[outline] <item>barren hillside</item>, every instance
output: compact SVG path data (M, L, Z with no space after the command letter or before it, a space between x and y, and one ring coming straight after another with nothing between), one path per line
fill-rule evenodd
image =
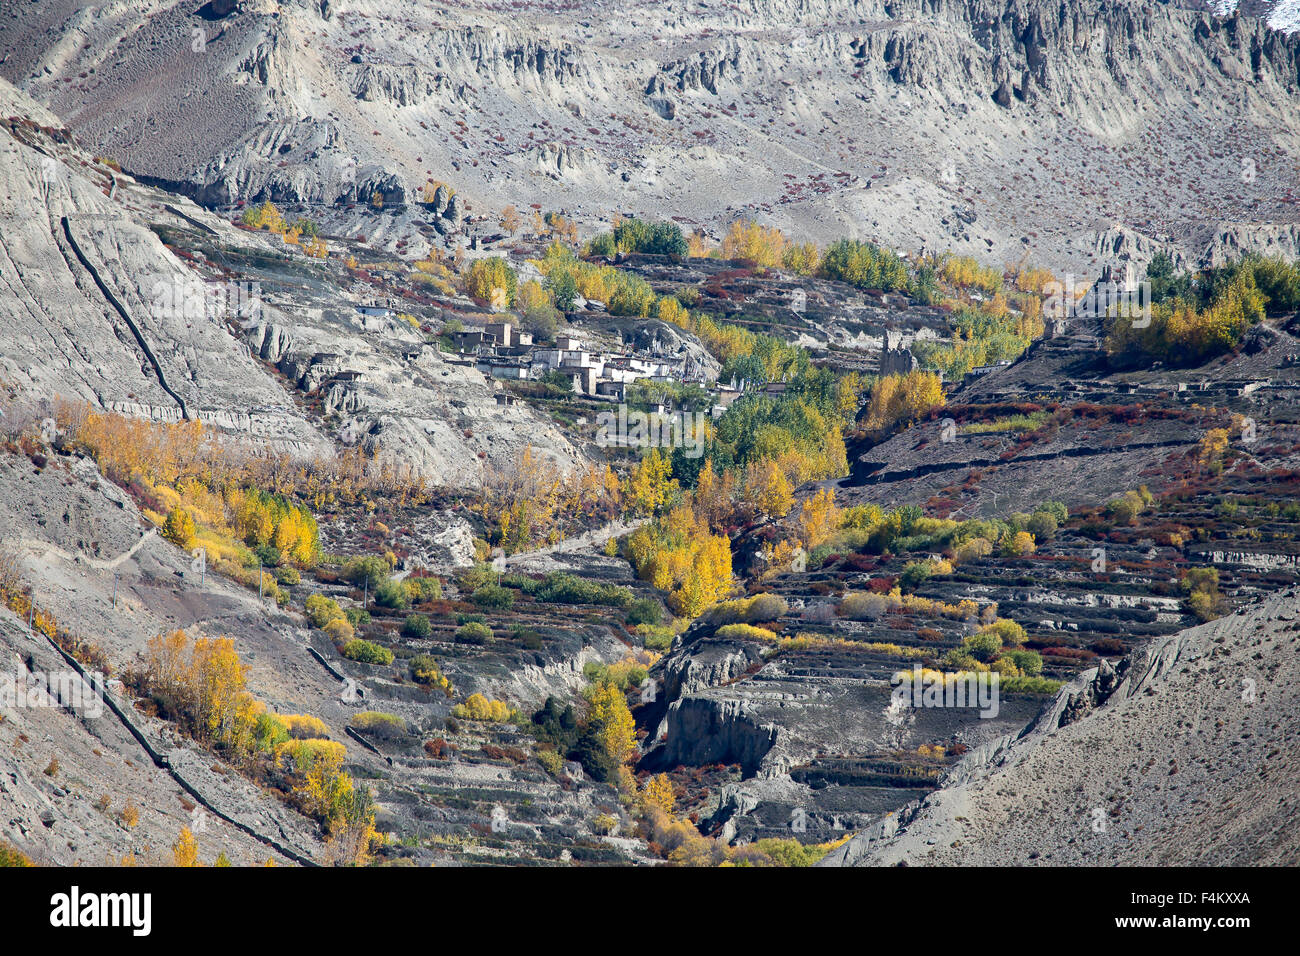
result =
M1082 0L1065 8L1035 0L1007 4L755 0L742 4L612 2L591 7L554 2L391 5L365 0L186 4L166 2L93 7L75 3L17 4L0 26L0 73L61 115L83 140L133 173L172 185L208 205L264 199L333 205L382 194L390 204L412 201L427 181L447 181L460 192L466 231L493 231L502 206L536 203L592 224L619 210L717 229L746 214L817 240L855 234L908 250L946 248L1012 263L1028 255L1054 268L1090 275L1118 256L1148 257L1151 242L1172 240L1195 259L1238 244L1296 251L1297 74L1300 40L1243 15L1229 19L1176 6Z
M1286 754L1295 748L1297 618L1293 591L1263 601L1226 618L1155 641L1119 664L1119 674L1108 664L1068 686L1028 731L974 750L937 791L871 827L828 856L822 865L1163 865L1242 866L1295 866L1299 851L1290 833L1300 779Z
M223 0L85 5L56 0L0 10L0 859L48 864L547 865L1296 865L1295 654L1300 628L1300 39L1291 3L993 0L492 0L397 5L379 0ZM985 688L975 702L899 696L927 682ZM1096 301L1118 293L1148 297L1140 314Z

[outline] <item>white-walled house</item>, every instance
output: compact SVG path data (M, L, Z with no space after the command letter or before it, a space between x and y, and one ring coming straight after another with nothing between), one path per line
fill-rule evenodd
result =
M527 380L530 376L530 370L529 365L516 359L506 358L480 358L475 365L477 369L494 378L513 380Z
M581 349L566 349L565 348L536 349L533 353L534 361L544 364L548 370L560 368L595 368L599 371L604 368L605 363L602 357Z

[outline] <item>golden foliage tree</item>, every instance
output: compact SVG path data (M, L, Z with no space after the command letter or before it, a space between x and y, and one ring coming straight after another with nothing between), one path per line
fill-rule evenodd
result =
M501 228L513 237L517 233L522 224L521 218L515 206L511 205L507 205L502 211L500 222Z
M264 228L276 234L284 234L288 227L285 220L275 205L269 200L259 206L246 209L241 218L243 224L255 229L260 229Z
M1198 444L1197 457L1197 463L1202 467L1216 472L1222 468L1222 462L1229 446L1229 431L1225 428L1208 429Z
M711 460L706 460L698 475L693 497L693 504L696 515L701 524L715 531L722 530L733 514L736 489L735 471L726 471L720 476L716 473Z
M793 505L793 490L789 479L774 459L765 457L748 465L746 469L745 487L747 498L759 514L771 518L785 517Z
M185 827L180 832L177 842L172 846L173 860L173 865L177 867L190 868L199 867L197 842L189 827Z
M352 780L342 769L347 750L341 742L320 739L286 740L275 749L275 764L290 777L293 784L293 792L304 812L327 823L337 819L353 790Z
M722 243L723 258L748 262L760 267L771 268L781 264L787 241L779 229L762 226L750 220L737 220L731 226Z
M474 693L469 696L463 704L456 705L453 709L453 715L460 718L495 723L503 723L509 721L513 712L512 708L505 702L500 700L490 699L479 693Z
M140 677L144 689L163 700L176 717L185 721L199 739L229 743L236 731L239 708L246 686L245 674L232 640L228 638L202 638L192 641L184 631L155 635L146 645L144 667Z
M627 503L637 513L644 515L654 515L667 506L678 484L671 478L672 467L671 458L658 448L651 448L629 475L627 490Z
M706 520L697 514L691 502L683 502L662 517L637 529L628 539L627 556L640 577L667 594L667 603L675 613L688 617L698 616L707 607L726 597L732 586L732 570L730 540L727 536L712 533Z
M897 423L914 420L934 408L942 406L945 400L942 384L937 374L927 371L915 370L907 373L886 375L878 379L868 401L864 426L871 432L882 432Z
M598 683L591 690L589 701L589 718L598 728L597 735L611 760L616 764L623 764L632 759L637 749L635 723L622 691L612 684Z
M819 268L821 259L819 249L812 243L790 244L782 253L782 263L785 268L801 276L810 276L815 274Z
M504 258L499 256L475 259L466 271L464 276L466 288L470 295L478 299L507 307L514 304L518 281L517 275Z
M655 806L670 817L674 813L675 793L671 780L666 773L661 773L647 780L642 796L642 807Z
M518 459L502 465L494 465L485 470L481 513L486 521L496 529L493 539L509 554L558 537L565 525L586 526L615 517L621 510L622 488L609 465L589 465L564 473L552 459L527 446Z
M170 511L164 524L162 532L164 538L183 548L189 549L194 541L197 531L194 520L187 510L178 506Z
M823 488L804 502L800 510L799 525L800 539L805 547L811 549L822 543L839 529L841 517L840 509L835 504L834 490L830 488Z

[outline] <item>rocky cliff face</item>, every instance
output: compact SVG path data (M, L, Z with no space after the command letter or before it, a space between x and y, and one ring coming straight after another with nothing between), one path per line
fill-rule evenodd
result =
M515 462L527 444L565 465L578 455L553 425L540 420L524 405L498 405L492 385L474 368L450 363L409 324L393 316L362 316L335 275L306 276L270 242L97 163L69 143L54 119L6 84L0 87L0 112L13 118L0 125L0 191L5 227L0 234L0 379L31 397L77 399L117 412L164 421L199 418L234 438L299 455L330 454L338 441L376 450L418 470L432 483L473 487L488 466ZM222 269L199 261L210 254L224 262ZM166 231L175 246L169 249L158 236Z
M1297 770L1281 756L1294 747L1296 731L1288 715L1295 707L1297 625L1293 594L1282 594L1229 617L1155 641L1123 661L1118 671L1091 671L1064 689L1027 732L972 751L938 790L854 837L825 860L823 865L940 865L960 861L965 865L1294 865L1299 851L1287 820L1294 811Z
M382 194L388 204L409 202L427 179L454 182L473 216L493 216L504 204L536 201L592 222L612 208L700 223L712 229L744 213L822 240L844 234L866 235L907 249L925 245L1014 262L1027 254L1059 269L1086 272L1126 257L1105 252L1104 235L1131 230L1135 244L1167 243L1195 259L1246 246L1296 252L1291 169L1300 147L1300 41L1253 18L1171 6L1094 0L763 0L712 6L622 0L608 16L531 4L525 20L485 4L394 12L382 4L251 3L207 20L180 5L82 10L75 3L24 4L0 28L0 71L53 108L94 148L209 203L266 198L329 204ZM1223 220L1232 242L1207 238L1190 223Z

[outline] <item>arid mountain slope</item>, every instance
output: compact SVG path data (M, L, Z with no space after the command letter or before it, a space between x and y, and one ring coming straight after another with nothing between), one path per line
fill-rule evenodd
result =
M182 199L147 186L98 162L69 142L59 123L0 80L0 113L9 118L0 129L0 331L0 379L34 399L81 399L98 407L165 421L196 417L254 446L299 454L331 454L337 443L365 445L420 470L432 484L475 485L486 466L511 461L529 444L561 462L573 462L578 454L554 428L521 405L499 406L481 371L449 363L408 324L394 316L361 316L355 307L370 300L353 293L337 262L306 266L303 254L289 255L277 239L235 228ZM206 258L176 252L159 237L188 234ZM312 392L320 394L321 414L311 415L303 401Z
M1299 628L1294 593L1289 591L1216 621L1153 642L1119 664L1120 679L1107 663L1068 686L1026 734L974 750L951 774L945 786L862 833L827 858L823 865L1295 865L1300 859L1300 843L1293 826L1300 775L1287 755L1295 751Z
M1086 274L1159 238L1172 238L1196 258L1229 241L1297 248L1294 170L1300 151L1300 40L1249 18L1132 2L943 0L754 0L741 4L618 2L588 7L548 2L397 6L370 0L188 4L168 2L93 7L67 2L20 5L0 25L0 72L59 113L83 139L133 172L165 180L208 204L258 198L332 204L382 193L389 204L411 200L428 179L457 187L468 228L492 230L502 205L537 203L593 223L618 210L678 218L711 228L744 213L823 241L844 234L872 237L905 249L946 248L1014 262L1028 254L1054 268Z

